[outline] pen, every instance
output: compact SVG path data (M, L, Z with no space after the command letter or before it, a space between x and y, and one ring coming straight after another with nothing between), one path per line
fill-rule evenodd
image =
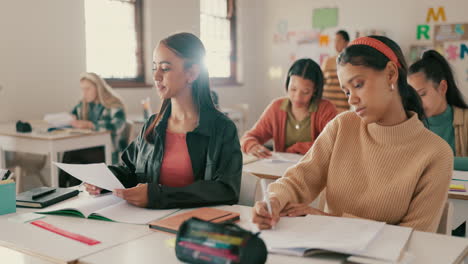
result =
M260 181L263 194L264 198L265 203L266 201L268 211L270 215L270 216L274 216L272 214L272 210L270 201L269 196L267 189L267 187L265 179L261 179Z
M34 194L32 195L32 199L35 200L42 197L47 195L56 191L56 189L54 188L46 190L45 190L39 193Z

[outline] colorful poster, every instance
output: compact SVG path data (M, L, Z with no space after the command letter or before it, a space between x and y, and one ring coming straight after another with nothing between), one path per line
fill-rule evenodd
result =
M454 41L461 41L468 40L468 24L463 24L459 23L461 24L453 24L435 25L434 30L434 43L437 45L443 42Z

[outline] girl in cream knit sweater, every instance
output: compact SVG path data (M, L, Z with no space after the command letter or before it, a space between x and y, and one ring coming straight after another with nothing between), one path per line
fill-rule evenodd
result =
M400 48L396 43L385 37L370 36L356 39L338 56L338 74L342 88L355 111L342 113L329 123L308 152L298 164L290 168L281 179L271 184L268 189L272 208L272 215L268 213L265 202L257 202L253 210L253 221L262 229L269 229L280 220L279 216L294 216L310 214L365 218L413 228L417 230L435 232L439 223L442 211L447 199L447 193L451 177L453 162L453 155L447 143L424 127L424 113L419 96L406 82L407 67ZM317 197L325 187L329 213L306 206Z

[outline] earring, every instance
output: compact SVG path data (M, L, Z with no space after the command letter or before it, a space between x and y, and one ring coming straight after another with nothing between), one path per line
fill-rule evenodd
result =
M391 84L391 89L392 91L396 89L395 88L394 84Z

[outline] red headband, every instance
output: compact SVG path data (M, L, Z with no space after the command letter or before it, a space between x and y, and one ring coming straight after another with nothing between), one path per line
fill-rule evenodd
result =
M364 45L369 46L375 49L385 55L389 60L393 62L400 68L401 68L401 64L400 64L396 55L394 51L385 44L382 42L374 38L368 37L360 37L351 42L348 46L359 45Z

